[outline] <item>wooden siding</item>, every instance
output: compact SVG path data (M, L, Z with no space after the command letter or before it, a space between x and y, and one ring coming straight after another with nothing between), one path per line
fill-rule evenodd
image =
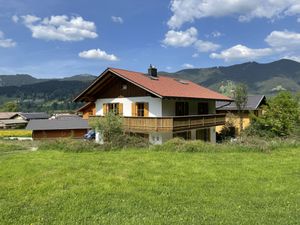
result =
M95 93L95 95L96 99L101 98L108 98L127 97L133 97L148 96L149 94L148 92L141 88L135 85L113 75L111 76L113 76L110 81L107 82L106 87L110 87L108 88L99 88L100 91Z
M91 103L90 105L82 109L80 112L82 112L82 118L84 119L88 119L90 115L91 116L97 115L96 114L96 108L95 103Z
M84 134L86 134L88 130L86 129L77 129L75 130L55 130L37 131L33 131L32 134L32 138L36 140L37 139L46 139L65 138L83 138Z
M225 124L225 114L211 114L209 115L183 116L175 117L123 117L123 124L125 131L130 132L141 132L139 133L148 132L172 132L188 130L216 126Z

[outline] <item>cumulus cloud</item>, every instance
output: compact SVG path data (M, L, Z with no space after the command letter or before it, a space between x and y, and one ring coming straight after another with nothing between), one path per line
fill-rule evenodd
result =
M190 69L194 68L194 65L187 63L185 63L181 66L186 69Z
M15 16L11 16L13 17L11 18L14 23L18 23L19 19L20 18L16 15L13 15Z
M99 49L90 49L92 50L84 51L83 51L78 54L80 56L78 57L89 59L98 59L108 61L117 61L119 60L115 55L111 54L107 54L106 52Z
M72 41L80 41L88 38L95 39L98 35L96 32L96 27L94 22L84 20L83 18L79 16L70 18L65 15L61 15L42 18L32 15L24 15L26 16L21 16L22 20L26 27L30 29L32 33L32 37L34 38L46 40Z
M5 39L4 33L1 31L0 32L0 47L5 48L9 48L14 47L16 46L16 42L15 42L11 39Z
M198 39L198 32L196 28L192 27L184 31L178 31L172 30L168 31L165 35L165 39L161 42L166 46L179 47L185 47L192 46L200 52L209 52L217 50L220 46L217 44L207 41L205 41Z
M215 0L211 1L205 0L171 0L170 8L173 14L169 20L168 25L171 29L180 28L184 23L188 22L192 22L196 19L207 17L214 17L233 16L237 17L239 21L248 21L254 18L264 18L271 19L279 17L279 16L294 15L300 14L300 6L299 0L230 0Z
M209 52L214 51L220 48L220 45L207 41L206 41L199 40L194 43L196 44L194 44L196 49L200 52Z
M284 50L292 49L290 50L299 49L300 47L300 33L293 32L287 31L273 31L267 36L265 40L268 44L274 48Z
M111 16L111 18L113 22L122 24L124 22L122 18L117 16Z
M178 31L172 30L168 31L165 35L165 38L162 43L168 46L179 47L185 47L189 46L193 44L197 41L197 37L198 33L196 28L192 27L184 31Z
M271 55L273 52L274 51L270 48L252 49L240 44L238 45L236 45L228 49L224 50L219 53L214 53L210 54L210 57L214 59L222 59L228 62L228 61L243 60L254 60L262 57L265 56Z

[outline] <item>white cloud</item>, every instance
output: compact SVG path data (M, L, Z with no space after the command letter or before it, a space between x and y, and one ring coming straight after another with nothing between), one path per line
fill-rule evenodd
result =
M271 55L273 52L274 51L270 48L254 49L252 49L242 45L236 45L228 49L221 51L221 53L214 53L210 54L210 57L214 59L222 59L228 62L228 61L241 60L254 60L262 57L265 56Z
M196 19L207 17L214 17L233 16L237 17L241 21L248 21L254 18L263 18L272 19L276 18L280 16L291 15L296 15L300 13L299 0L230 0L171 0L171 6L170 8L173 13L171 17L168 22L169 27L173 29L181 27L184 23L188 22L192 22Z
M165 35L165 38L162 43L168 46L179 47L185 47L189 46L193 44L197 41L197 35L198 33L196 28L192 27L184 31L176 31L172 30L168 31Z
M83 51L78 54L80 58L95 59L99 59L109 61L117 61L119 60L115 55L111 54L107 54L106 52L99 49L90 49L92 50L84 51Z
M200 52L208 52L217 50L220 46L220 45L207 41L199 40L198 37L198 32L196 28L192 27L184 31L178 31L172 30L168 31L165 35L165 39L161 42L166 46L181 47L185 47L192 46L198 50Z
M124 22L122 18L120 17L115 16L111 16L111 18L113 22L122 24Z
M215 38L219 37L223 35L221 32L217 31L213 31L211 34L211 36Z
M195 53L191 56L194 58L195 58L199 57L199 53Z
M299 49L300 47L300 33L298 33L287 31L273 31L267 36L265 40L268 44L274 48L282 50L292 50Z
M187 63L183 64L182 67L186 69L190 69L194 68L194 65Z
M207 41L206 41L199 40L194 43L196 44L194 44L196 49L200 52L208 52L215 51L220 48L220 45Z
M11 16L13 17L11 18L14 23L18 23L19 19L20 18L16 15L13 15L15 16Z
M4 34L1 30L0 32L0 47L5 48L9 48L14 47L16 46L16 42L15 42L11 39L5 39Z
M282 57L285 59L289 59L295 61L300 62L300 56L286 56Z
M21 17L25 26L29 28L32 32L32 37L39 39L49 40L70 41L79 41L83 40L87 38L91 38L93 39L97 37L96 28L94 22L86 21L81 16L68 18L66 15L46 17L47 18L40 18L33 15L26 15Z

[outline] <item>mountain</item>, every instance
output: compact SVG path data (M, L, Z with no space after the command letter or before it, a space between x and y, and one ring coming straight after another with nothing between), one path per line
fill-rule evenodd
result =
M265 94L270 95L279 90L286 90L294 92L300 91L300 63L287 59L283 59L270 63L262 64L255 62L250 62L224 67L215 67L199 69L185 69L172 74L166 73L164 72L165 75L180 79L185 79L193 81L207 87L218 90L221 85L228 80L245 83L249 88L249 92L253 94Z
M23 75L0 75L0 108L5 102L17 100L21 111L27 112L40 111L45 111L49 112L58 111L73 111L83 105L81 103L76 103L72 102L73 98L90 84L90 83L97 77L89 74L83 74L57 79L38 79L25 74Z
M57 78L49 79L51 78L45 79L39 79L27 74L19 74L15 75L0 75L0 87L11 86L15 86L19 87L23 85L26 85L35 84L52 80L65 81L74 81L89 82L93 81L96 77L96 76L88 74L82 74L71 76L72 77Z
M300 91L300 63L290 60L284 59L279 61L263 64L255 62L250 62L224 67L217 67L193 69L186 69L173 73L159 72L162 74L178 79L184 79L193 81L202 85L218 91L221 85L226 83L227 81L242 82L248 85L250 94L260 94L271 95L281 90L288 90L294 92ZM73 110L81 106L83 103L73 103L72 99L89 85L96 77L89 74L82 74L64 78L46 79L38 79L26 74L20 74L16 75L0 75L0 108L6 101L18 101L20 107L20 111L26 111L30 112L37 111L45 111L49 112L67 110Z

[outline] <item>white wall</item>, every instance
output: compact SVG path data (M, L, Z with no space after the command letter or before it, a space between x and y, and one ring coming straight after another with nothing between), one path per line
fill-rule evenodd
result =
M162 115L162 109L161 104L162 106L162 100L159 98L155 98L148 96L144 96L146 97L137 97L117 98L112 98L98 99L96 102L96 115L104 116L103 115L103 104L106 103L122 103L123 105L123 116L132 116L132 103L139 102L148 102L149 104L149 117L161 117Z

